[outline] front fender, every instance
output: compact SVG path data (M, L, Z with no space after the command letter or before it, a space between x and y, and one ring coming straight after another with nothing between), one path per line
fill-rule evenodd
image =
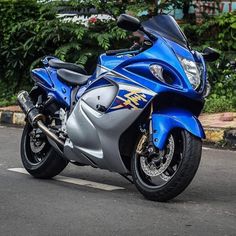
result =
M165 143L171 130L178 128L184 129L186 130L195 136L196 136L203 139L205 138L205 134L202 126L198 119L190 112L186 110L180 109L178 109L174 108L176 109L171 109L160 111L162 112L157 112L152 114L153 139L153 142L156 147L161 150L164 149Z

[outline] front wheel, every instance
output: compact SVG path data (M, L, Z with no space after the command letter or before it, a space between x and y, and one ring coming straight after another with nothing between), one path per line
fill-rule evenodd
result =
M25 168L30 174L36 178L41 178L46 179L51 178L55 176L61 172L67 165L68 161L62 158L52 147L48 141L46 136L45 136L40 129L33 128L28 122L24 128L22 135L21 142L21 156L22 162Z
M179 195L190 183L195 175L199 165L201 157L202 145L201 139L196 137L184 130L175 130L170 134L166 144L165 149L161 151L157 150L154 146L150 146L148 139L148 135L143 135L138 142L131 160L131 171L134 182L137 188L147 199L155 201L167 201Z

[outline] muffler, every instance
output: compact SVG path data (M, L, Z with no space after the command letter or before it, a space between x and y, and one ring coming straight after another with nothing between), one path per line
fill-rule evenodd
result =
M55 142L61 146L64 146L64 142L58 138L58 136L54 133L49 130L44 124L45 120L45 116L39 112L37 108L33 103L31 100L27 91L22 91L18 94L17 99L17 100L22 110L26 116L26 118L30 123L33 127L38 127L47 137L51 139Z
M27 91L22 91L18 93L17 99L19 104L22 110L25 114L27 119L33 127L36 127L37 125L37 121L42 120L44 121L45 119L45 117L41 114L39 112L37 108L36 108L31 100Z

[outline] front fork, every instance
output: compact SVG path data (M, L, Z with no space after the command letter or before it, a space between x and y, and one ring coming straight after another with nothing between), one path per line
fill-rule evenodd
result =
M148 143L148 152L154 152L155 150L155 148L153 142L153 132L156 132L156 130L153 131L152 117L153 111L153 103L152 101L151 106L149 118L149 125L148 123L149 130L141 130L141 131L143 134L139 142L137 147L136 151L140 156L143 152L145 142L146 143Z
M149 143L152 142L152 138L153 130L152 119L153 107L153 103L152 101L151 106L149 120Z
M149 130L148 135L149 133L148 139L149 137L148 151L150 152L154 152L155 150L153 142L153 132L156 132L156 130L153 130L153 124L152 119L153 109L154 111L153 106L153 102L151 102L151 106L149 120Z

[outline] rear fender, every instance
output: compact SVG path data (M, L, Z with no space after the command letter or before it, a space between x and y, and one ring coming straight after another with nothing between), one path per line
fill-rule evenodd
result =
M200 138L203 139L205 138L205 134L202 126L197 117L196 117L190 112L186 110L180 109L178 109L174 108L176 109L172 109L164 110L162 111L157 113L157 112L152 114L153 139L153 142L156 147L161 150L164 149L165 144L168 137L168 136L173 129L178 128L184 129L186 130L195 136Z
M32 77L35 82L39 86L46 92L48 96L53 96L58 103L68 108L70 107L71 99L71 95L72 87L63 82L58 79L57 75L56 70L52 69L39 68L32 70Z
M33 72L31 72L33 80L42 87L43 87L50 90L51 89L53 88L53 83L46 69L42 68L38 68L33 70L31 71Z

